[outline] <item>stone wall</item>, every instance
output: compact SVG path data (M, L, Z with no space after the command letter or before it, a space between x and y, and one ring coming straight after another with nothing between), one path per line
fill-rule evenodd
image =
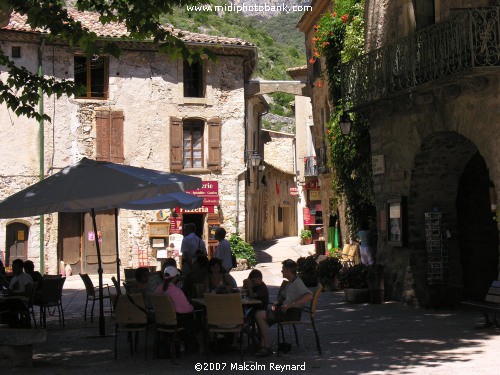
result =
M498 79L494 74L486 78L488 84L481 90L475 89L464 81L459 90L460 95L451 97L438 89L425 104L417 104L416 95L402 107L396 100L388 107L379 106L370 120L370 130L373 155L385 155L385 174L374 175L374 186L380 231L379 238L377 260L386 265L388 288L395 299L414 294L426 304L429 298L425 291L426 287L424 213L435 209L446 213L451 237L448 241L450 252L450 286L463 290L461 251L465 251L458 241L457 206L456 199L461 177L467 164L477 151L486 164L489 177L498 194L500 183L500 160L497 142L500 137L500 123L494 114L498 99ZM386 240L386 200L401 196L408 197L408 240L402 248L390 246ZM410 266L413 279L411 290L405 289L409 286L407 266ZM495 256L498 263L498 248Z
M167 56L150 51L136 51L124 50L119 60L110 58L109 69L109 100L90 100L69 98L63 95L60 99L44 97L44 110L53 120L44 124L45 146L44 162L45 176L50 175L84 157L95 158L95 127L94 112L98 107L124 111L124 144L125 164L168 171L170 160L169 126L171 117L204 119L220 118L222 123L222 171L215 174L206 169L195 175L205 180L219 181L220 211L221 224L230 232L234 231L236 208L236 182L234 176L244 168L245 112L243 57L236 52L227 56L219 56L218 62L207 62L207 98L193 100L183 97L182 76L182 62L172 61ZM33 120L13 115L4 105L0 105L1 131L5 140L2 153L0 192L3 198L37 181L39 172L38 123ZM150 250L147 223L156 221L154 212L122 211L120 215L119 227L123 266L138 265L129 251L137 244ZM73 51L65 47L45 45L43 52L43 70L45 75L71 79L73 75ZM57 272L58 224L58 215L46 216L46 271L52 273ZM23 57L19 64L25 64L32 71L36 71L37 45L16 42L21 46ZM28 257L35 260L38 256L39 248L37 240L38 223L36 218L27 218L27 222L31 225ZM0 220L0 249L4 251L6 220ZM245 188L243 183L238 199L244 202ZM2 41L1 48L10 52L10 43ZM244 220L240 229L245 233Z

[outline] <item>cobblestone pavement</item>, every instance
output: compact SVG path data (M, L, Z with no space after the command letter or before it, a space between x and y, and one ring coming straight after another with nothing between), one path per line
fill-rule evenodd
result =
M77 275L68 277L65 285L63 301L67 323L65 329L61 328L56 317L48 317L48 338L46 344L34 346L34 363L32 368L1 368L2 374L160 374L194 374L198 373L269 374L273 373L294 374L455 374L498 374L500 363L498 352L500 345L500 331L496 329L475 329L474 326L482 323L481 315L476 311L457 306L454 310L428 310L407 306L395 301L377 305L367 304L351 304L344 302L342 292L325 292L320 296L317 317L317 322L323 354L319 357L312 332L307 326L299 328L300 346L293 345L290 352L259 359L246 352L243 363L239 363L239 352L210 355L210 363L206 363L206 357L193 354L189 354L179 359L175 366L169 359L152 359L152 346L154 333L151 329L148 335L148 360L144 358L144 334L139 343L139 352L132 357L129 353L125 335L118 336L118 361L114 362L113 351L114 346L113 323L106 310L106 333L110 336L94 338L98 335L98 323L83 322L83 310L85 303L85 292L81 278ZM256 267L263 272L264 278L274 294L282 280L280 275L281 263L286 258L296 259L313 251L313 245L299 246L297 238L287 238L256 245L260 263ZM250 271L233 272L239 285ZM270 331L272 341L276 342L276 327ZM104 275L104 281L112 285L109 275Z

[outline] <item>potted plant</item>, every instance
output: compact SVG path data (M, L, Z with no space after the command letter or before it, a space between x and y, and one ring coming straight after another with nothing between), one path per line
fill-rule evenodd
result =
M343 267L339 273L339 279L341 287L343 288L347 302L358 303L368 302L370 294L369 291L367 281L368 266L361 263L356 265Z
M315 287L318 280L316 270L318 265L314 256L312 255L307 257L300 257L297 261L297 274L302 280L307 287Z
M312 242L312 233L310 230L306 229L302 229L300 235L302 242L302 244L306 244L305 245L313 243Z
M318 277L318 281L323 285L325 289L330 290L339 290L339 273L342 267L340 260L337 257L329 256L319 262L316 271Z

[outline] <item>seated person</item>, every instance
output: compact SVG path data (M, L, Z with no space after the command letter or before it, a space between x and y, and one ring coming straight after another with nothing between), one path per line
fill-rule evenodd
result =
M16 312L21 313L26 320L22 322L17 322L17 315L7 314L0 314L3 323L8 323L12 328L20 324L25 327L31 327L28 305L29 299L31 292L33 280L29 274L23 272L23 262L21 259L17 259L12 262L12 270L14 275L10 282L6 291L6 294L10 296L15 296L19 298L11 298L0 302L0 312L4 311Z
M269 292L267 286L263 281L262 273L259 270L255 269L249 273L248 278L243 281L243 286L247 291L248 296L251 298L260 300L262 303L259 305L255 305L251 308L254 310L267 310L267 306L269 302Z
M205 279L209 278L209 273L207 268L209 261L207 256L203 255L197 255L193 261L192 272L186 275L183 286L182 288L184 292L188 299L197 298L203 298L203 292L208 292L208 289L205 290ZM197 290L197 285L203 285L202 290Z
M23 264L24 272L28 274L32 277L33 282L38 282L38 285L37 290L41 290L42 285L44 280L43 277L40 272L34 270L34 263L30 260L26 260Z
M194 319L193 313L194 309L187 299L185 295L181 289L177 287L176 283L179 272L175 267L169 266L165 268L164 275L164 283L157 288L155 294L164 294L170 297L174 306L177 316L178 325L185 328L190 335L195 335L198 342L200 355L205 351L205 349L200 322Z
M205 290L216 293L226 293L230 292L233 288L230 280L221 265L221 260L217 258L212 258L209 262L207 267L209 274L205 281Z
M149 269L145 267L140 267L136 269L135 274L135 280L136 282L133 288L135 292L141 291L145 291L147 288L149 276Z
M256 312L255 317L261 336L261 350L255 353L258 356L266 356L272 354L269 344L269 326L278 322L294 320L300 320L302 311L304 304L311 301L313 297L312 293L304 284L300 278L296 275L297 267L296 262L290 259L288 259L282 262L282 274L288 281L280 290L278 294L278 301L272 306L271 310L260 310Z

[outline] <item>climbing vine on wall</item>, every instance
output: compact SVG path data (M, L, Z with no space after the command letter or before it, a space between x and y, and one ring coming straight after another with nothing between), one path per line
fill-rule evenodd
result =
M344 196L347 204L347 219L350 230L354 232L367 222L375 220L375 214L371 162L370 138L367 123L357 114L351 113L352 126L350 135L341 135L339 125L340 116L346 104L342 102L340 86L340 65L364 53L364 0L338 0L333 4L331 13L326 13L314 27L315 33L312 41L314 47L313 56L309 62L313 64L317 58L324 57L326 62L326 71L328 76L330 97L335 108L331 118L327 125L327 140L330 146L331 154L331 166L334 176L333 189L337 197Z

